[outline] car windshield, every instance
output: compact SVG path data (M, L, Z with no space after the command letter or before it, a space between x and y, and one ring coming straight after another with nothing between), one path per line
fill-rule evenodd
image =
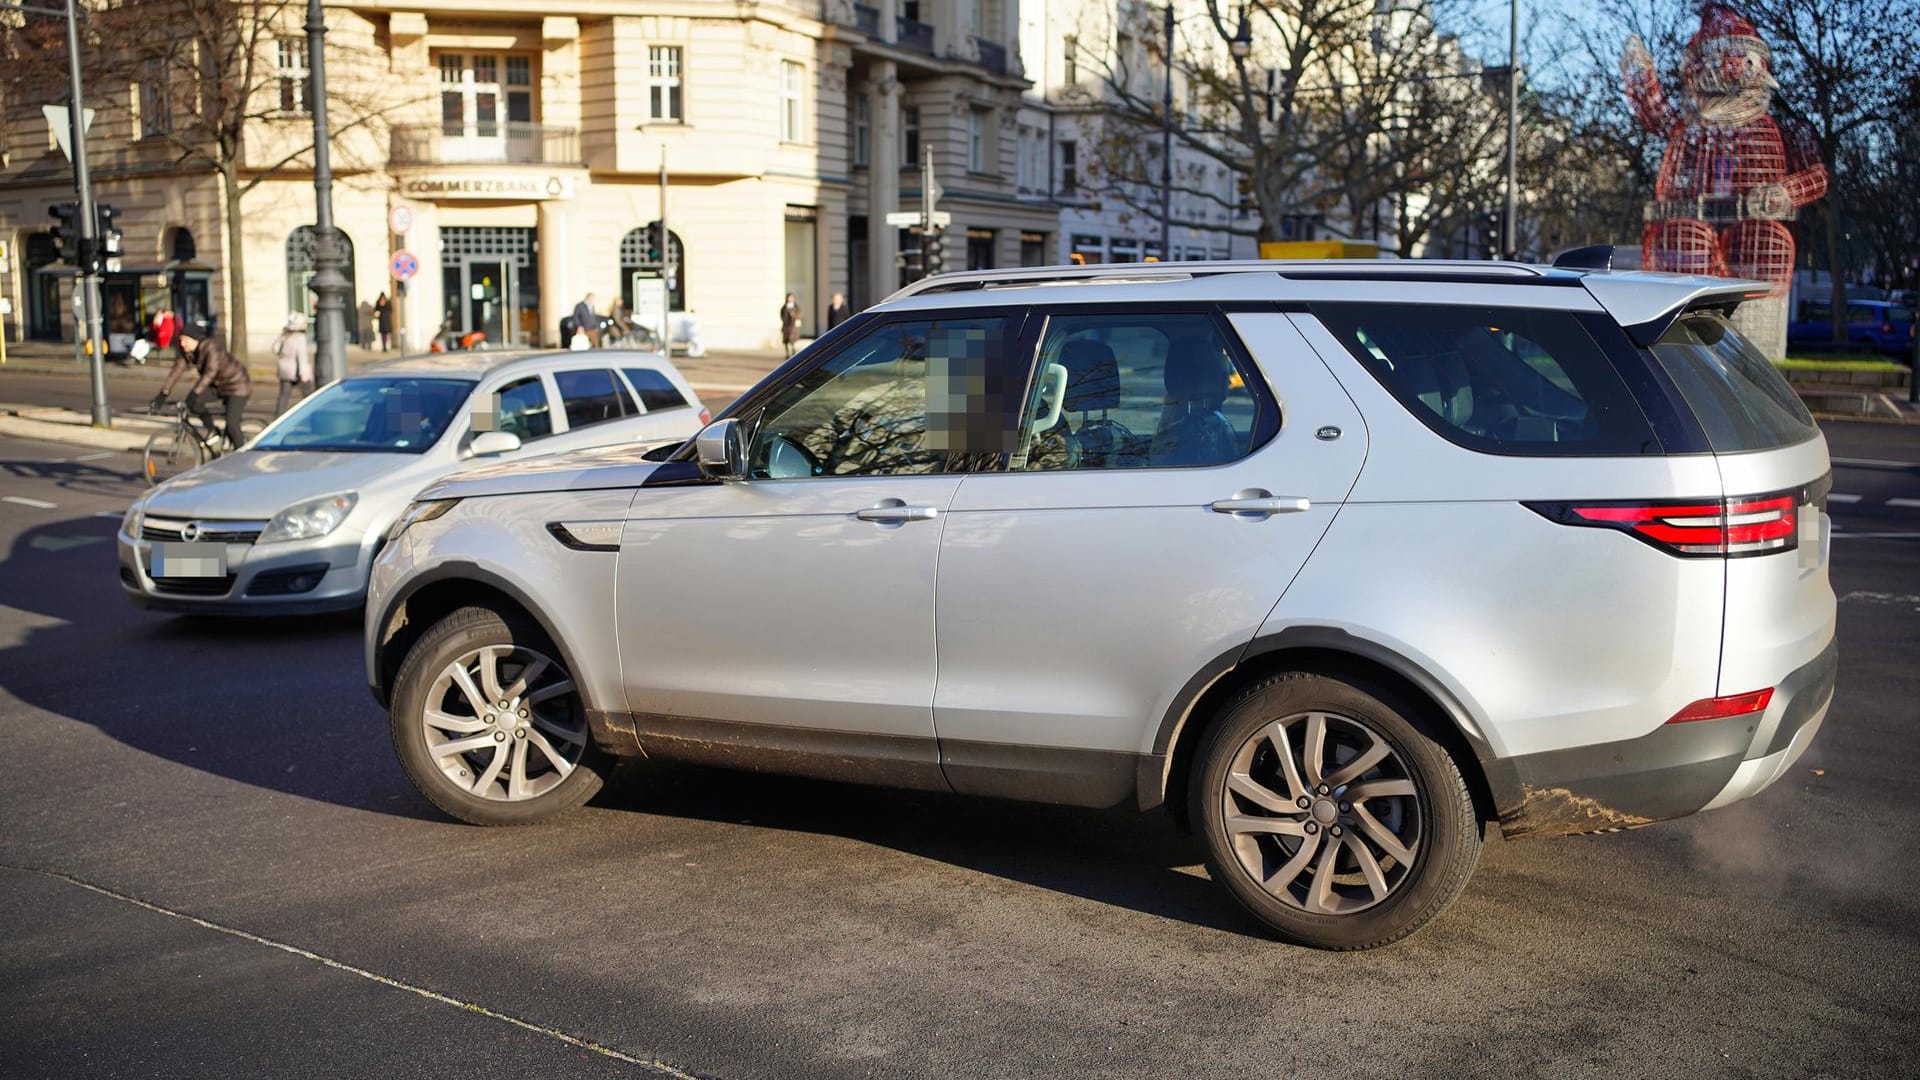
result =
M400 377L362 377L340 382L308 398L253 444L256 450L423 453L440 439L476 384L468 379Z

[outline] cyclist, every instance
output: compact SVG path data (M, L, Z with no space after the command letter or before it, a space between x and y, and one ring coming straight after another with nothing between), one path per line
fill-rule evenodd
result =
M191 367L200 373L185 398L188 411L198 418L210 436L215 434L212 405L216 397L224 404L225 432L228 447L237 447L241 441L241 420L251 387L247 367L231 355L204 323L182 321L175 336L176 359L151 407L156 411L165 408L176 381Z

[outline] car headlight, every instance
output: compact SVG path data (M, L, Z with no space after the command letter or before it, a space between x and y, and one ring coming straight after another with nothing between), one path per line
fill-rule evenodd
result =
M417 523L435 520L450 511L460 500L455 498L411 502L389 530L386 537L388 543L395 541L409 528Z
M121 522L121 532L135 538L139 537L142 529L144 513L144 498L134 501L128 508Z
M315 538L327 535L343 523L357 502L357 493L348 492L319 498L292 505L275 514L255 543L280 542Z

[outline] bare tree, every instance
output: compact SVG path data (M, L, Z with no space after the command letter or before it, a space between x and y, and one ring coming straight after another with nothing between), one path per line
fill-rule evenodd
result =
M1123 3L1112 27L1095 26L1078 41L1110 40L1112 47L1088 59L1110 127L1097 158L1103 195L1156 219L1160 214L1162 93L1169 65L1179 90L1173 139L1191 158L1218 163L1242 179L1259 219L1223 227L1264 240L1280 239L1282 223L1294 217L1340 215L1359 227L1373 208L1398 191L1425 191L1439 198L1433 212L1397 234L1397 246L1410 250L1429 225L1451 212L1461 182L1485 173L1497 116L1481 105L1481 72L1435 24L1436 10L1448 12L1454 30L1469 24L1470 5L1442 0L1257 0L1245 4L1201 0L1179 21L1170 58L1156 7ZM1189 212L1236 208L1239 194L1209 182L1211 169L1175 169L1171 188ZM1173 223L1220 229L1218 221L1183 218L1176 207Z
M137 87L137 94L95 92L88 100L107 113L137 111L140 134L163 145L173 167L211 170L220 180L227 236L228 338L236 352L246 349L244 199L253 190L312 156L309 81L282 69L279 53L284 46L296 72L306 71L305 4L295 0L122 0L90 12L82 57L89 85L99 89ZM64 42L49 47L53 20L27 20L6 31L5 55L14 62L7 78L12 103L64 99ZM328 105L334 138L378 123L403 104L389 97L374 99L348 79L329 87ZM330 59L357 47L335 38L328 41Z

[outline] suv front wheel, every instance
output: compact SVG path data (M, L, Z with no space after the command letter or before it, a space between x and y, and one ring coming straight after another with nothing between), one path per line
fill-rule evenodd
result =
M1441 913L1463 889L1477 862L1480 840L1477 818L1464 779L1446 749L1420 731L1402 710L1360 686L1316 674L1287 672L1257 683L1229 703L1200 746L1190 787L1190 819L1201 829L1211 874L1247 909L1286 939L1308 946L1345 950L1372 948L1399 940Z
M428 629L409 651L396 679L390 709L391 735L408 777L432 803L453 817L472 824L501 825L534 823L581 805L600 789L609 759L592 744L581 697L557 650L538 629L484 608L470 607L455 611Z

